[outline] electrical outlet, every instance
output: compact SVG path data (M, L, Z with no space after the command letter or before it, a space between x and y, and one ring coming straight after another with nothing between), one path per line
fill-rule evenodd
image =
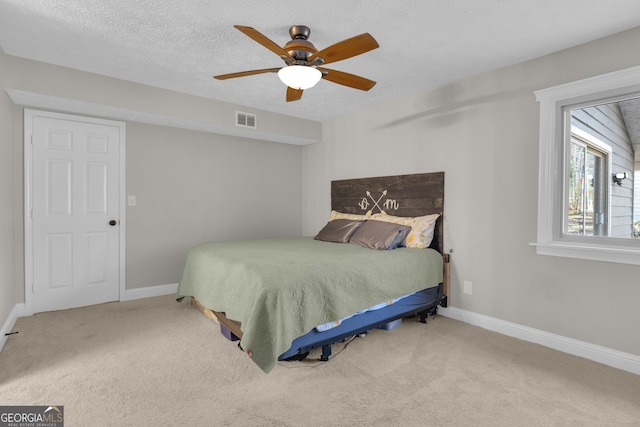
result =
M134 195L129 195L127 199L128 203L128 206L132 207L137 205L136 196Z
M464 285L463 288L464 293L467 294L471 295L472 293L472 282L470 281L464 281L463 284Z

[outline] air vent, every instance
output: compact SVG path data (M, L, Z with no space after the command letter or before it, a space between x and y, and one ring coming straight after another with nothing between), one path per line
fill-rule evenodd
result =
M256 115L236 111L236 126L255 129L257 128L257 120Z

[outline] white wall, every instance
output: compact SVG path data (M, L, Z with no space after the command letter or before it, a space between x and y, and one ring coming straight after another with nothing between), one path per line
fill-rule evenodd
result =
M452 252L451 305L484 315L640 356L640 340L636 337L640 314L636 304L640 299L640 267L628 265L539 256L529 244L536 240L539 114L533 91L547 87L640 64L637 52L640 28L528 62L461 81L428 93L421 93L384 105L324 123L322 143L304 147L303 162L303 233L313 235L327 221L330 207L330 180L437 171L445 171L445 249ZM462 280L473 282L473 295L462 294Z

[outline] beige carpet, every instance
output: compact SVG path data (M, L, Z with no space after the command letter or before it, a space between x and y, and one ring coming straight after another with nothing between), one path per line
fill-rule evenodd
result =
M631 374L533 344L523 342L440 316L430 319L427 326L411 319L392 331L377 330L346 345L334 345L334 355L328 363L317 362L318 352L303 362L280 362L270 374L265 374L219 332L218 326L184 302L179 304L170 296L39 314L19 319L0 356L0 405L64 405L66 426L380 426L640 426L640 376Z

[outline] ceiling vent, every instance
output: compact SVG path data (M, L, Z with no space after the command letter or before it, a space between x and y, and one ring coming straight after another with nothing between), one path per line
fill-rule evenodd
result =
M256 115L236 111L236 126L254 129L257 129L257 120Z

